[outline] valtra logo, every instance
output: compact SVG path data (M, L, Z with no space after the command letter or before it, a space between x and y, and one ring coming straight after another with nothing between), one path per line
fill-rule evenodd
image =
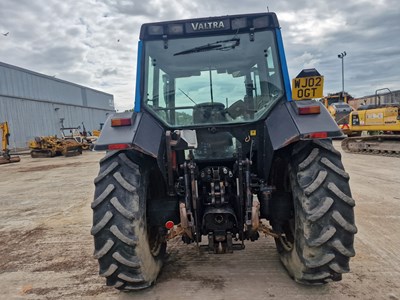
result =
M192 26L193 31L206 30L218 29L222 29L225 28L224 22L222 21L215 21L211 22L205 22L191 23L191 28Z

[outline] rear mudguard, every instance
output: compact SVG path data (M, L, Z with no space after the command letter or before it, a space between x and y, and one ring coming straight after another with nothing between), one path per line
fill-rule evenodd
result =
M326 133L326 138L342 137L343 134L338 126L322 103L309 100L300 101L282 102L275 106L273 110L265 121L265 126L268 133L272 149L275 151L280 149L290 144L299 140L318 137L311 134L316 133L321 133L321 138ZM320 113L303 115L297 114L298 107L309 105L320 105Z
M162 143L165 141L165 135L164 130L159 123L156 122L152 117L145 113L127 112L122 113L117 113L110 116L105 123L103 127L102 132L95 145L94 150L106 150L129 149L133 149L150 156L154 158L158 158L160 153ZM129 118L132 120L131 125L127 126L111 127L111 119L117 118L126 119Z
M343 135L336 123L332 118L328 111L322 103L309 100L300 101L282 102L275 106L265 121L264 127L265 129L265 136L262 163L259 172L264 178L268 178L276 152L285 151L286 147L300 140L304 140L313 138L312 133L321 133L320 136L323 137L325 132L327 138L340 137ZM298 107L309 105L320 105L320 113L316 114L302 115L298 114Z

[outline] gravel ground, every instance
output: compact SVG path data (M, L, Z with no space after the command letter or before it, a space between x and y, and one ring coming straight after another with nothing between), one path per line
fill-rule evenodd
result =
M170 242L168 248L168 258L156 285L144 291L125 293L106 287L104 279L98 276L98 265L93 256L93 240L90 234L92 212L90 208L94 189L93 180L98 172L98 162L105 153L86 152L81 156L68 158L34 159L24 155L19 163L0 165L0 299L193 299L245 299L251 295L251 299L400 299L400 179L399 175L400 159L396 158L343 153L343 162L351 177L350 183L356 203L356 223L358 230L355 241L356 256L351 260L351 272L344 275L342 281L316 287L302 286L292 281L280 263L272 238L262 238L256 242L246 242L246 250L224 255L214 255L200 251L193 245L184 245L177 239ZM335 146L339 147L339 141L334 141Z

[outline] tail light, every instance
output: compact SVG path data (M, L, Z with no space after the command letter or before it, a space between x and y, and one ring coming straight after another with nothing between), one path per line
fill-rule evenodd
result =
M131 147L131 145L127 144L112 144L108 145L108 150L120 150L127 149Z
M111 119L111 127L130 126L132 125L132 119L130 118L114 118L116 119Z
M299 101L292 101L291 103L293 108L298 115L321 114L321 107L320 103L319 103L314 100L301 100Z
M320 106L318 105L312 105L310 106L304 106L298 107L298 113L299 115L316 114L320 114Z
M326 139L328 137L328 133L326 132L311 132L313 133L305 134L304 136L305 138L310 139Z

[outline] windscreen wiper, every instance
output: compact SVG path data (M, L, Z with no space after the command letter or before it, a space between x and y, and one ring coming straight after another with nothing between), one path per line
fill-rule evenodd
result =
M175 53L174 56L188 54L192 53L196 53L208 51L215 50L225 51L233 49L240 44L240 39L238 38L235 38L227 40L219 41L205 45L197 47L192 48L190 49Z

